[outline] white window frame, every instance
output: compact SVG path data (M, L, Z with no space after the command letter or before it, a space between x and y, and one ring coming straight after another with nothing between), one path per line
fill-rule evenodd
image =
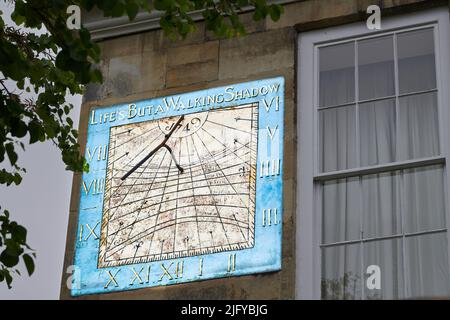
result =
M297 131L298 135L297 144L297 203L296 236L296 299L320 299L321 265L321 215L316 208L320 195L318 191L320 189L315 182L323 178L330 178L330 173L318 174L318 157L316 153L318 142L318 133L315 104L318 94L317 77L318 63L317 54L318 46L326 43L343 41L356 38L370 38L390 31L412 29L426 25L435 26L436 70L436 76L438 95L438 100L440 156L425 159L400 162L393 164L346 170L339 172L346 177L350 170L356 175L366 174L379 172L380 167L389 167L393 170L409 167L412 162L427 165L439 163L444 165L444 177L446 205L446 219L447 235L450 229L450 195L448 186L450 186L450 171L448 167L450 163L450 31L449 7L443 7L410 14L404 14L387 18L382 18L382 30L372 31L367 28L365 21L347 25L306 32L298 35L297 84L298 104ZM339 174L334 174L333 178L339 178ZM448 245L449 255L450 260L450 245Z

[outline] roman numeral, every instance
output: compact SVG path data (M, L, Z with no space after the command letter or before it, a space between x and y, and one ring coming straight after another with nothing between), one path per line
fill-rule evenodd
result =
M95 158L96 161L102 161L107 159L107 157L108 145L101 145L99 146L95 146L92 150L92 147L87 147L86 150L87 159L88 161L92 161Z
M105 183L105 179L92 179L94 180L92 180L82 181L83 189L86 195L92 194L93 195L102 194L104 191Z
M280 222L279 219L278 214L278 210L277 208L274 208L270 209L263 209L262 212L262 226L264 227L269 226L276 225Z
M280 173L281 160L279 159L269 159L271 160L266 160L260 161L260 177L266 177L279 175Z
M268 126L267 127L268 134L270 139L273 141L274 136L278 128L278 125L274 128L273 129Z
M164 263L159 264L163 272L160 277L158 281L162 281L167 275L168 280L172 280L175 278L174 277L178 279L183 277L184 261L183 260L175 262L175 267L174 276L170 273L170 269L174 263L172 261L169 266L165 267Z
M275 108L275 111L279 111L279 106L280 100L279 96L276 96L271 99L269 103L268 103L266 99L262 99L263 104L265 108L266 112L269 112L273 104Z
M176 267L175 272L176 278L182 278L183 276L184 261L182 260L177 262L176 263Z
M80 227L79 237L79 241L87 241L92 235L94 239L95 240L99 239L99 237L96 233L95 230L99 224L100 223L99 221L93 226L95 227L91 227L89 224L85 224L85 226L88 232L89 232L87 236L83 239L84 231L84 227L82 224Z
M119 285L116 279L117 274L119 273L120 269L119 269L115 272L114 276L111 272L112 271L106 271L109 277L109 279L107 283L105 284L104 289L107 289L112 282L116 288L117 287L119 286Z
M236 254L230 254L229 253L228 258L227 272L230 273L234 272L236 267Z
M133 285L135 281L136 280L137 280L139 284L143 284L144 281L142 279L140 275L144 268L143 267L138 271L140 272L135 272L137 271L133 268L131 268L132 272L134 275L134 276L131 280L130 285Z
M203 274L203 258L202 256L199 260L199 269L198 276L202 276Z

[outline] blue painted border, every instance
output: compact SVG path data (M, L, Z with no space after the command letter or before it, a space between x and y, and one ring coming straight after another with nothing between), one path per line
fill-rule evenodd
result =
M208 110L252 103L259 103L258 144L255 217L255 243L254 248L203 255L203 274L199 277L199 256L97 269L99 242L92 234L87 241L79 241L80 227L89 224L92 228L99 222L94 232L100 237L103 194L85 194L83 182L80 187L80 201L74 262L75 271L72 277L72 296L120 291L233 276L237 276L281 270L283 199L283 146L284 124L284 77L278 77L236 84L177 95L133 102L137 107L165 105L163 99L174 99L183 102L185 108L176 110L128 118L129 103L113 105L94 109L89 116L86 148L109 144L109 132L111 127ZM270 143L265 129L267 126L279 128L278 150L281 161L281 174L268 178L261 178L259 173L262 149L267 147L261 143ZM107 160L90 162L90 172L82 175L87 185L94 179L106 179ZM262 227L262 208L278 208L279 223L270 227ZM176 261L184 261L183 277L178 279L165 276L162 280L158 281L162 273L161 262L166 266L173 274ZM217 99L215 105L203 106L195 105L195 98L215 95ZM227 272L228 255L236 253L236 270L231 273ZM140 275L144 282L140 284L136 281L130 286L130 282L134 275L132 268L137 272L143 269ZM106 289L105 286L109 279L108 271L115 276L118 285L111 283ZM274 103L267 113L266 106L272 101ZM275 111L275 103L279 98L279 110ZM83 240L90 233L84 228ZM150 266L150 277L147 283L147 271ZM266 89L278 86L278 90L264 90ZM101 116L107 122L100 123Z

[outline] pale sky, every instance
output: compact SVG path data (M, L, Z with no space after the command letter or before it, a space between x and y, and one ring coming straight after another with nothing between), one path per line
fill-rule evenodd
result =
M21 261L20 266L22 276L15 276L12 284L13 288L9 290L4 282L0 282L0 299L59 299L59 293L63 264L68 219L72 177L72 172L66 170L61 158L59 149L50 142L33 144L32 146L26 145L26 151L19 154L19 165L26 168L27 172L23 177L21 185L7 187L0 184L0 206L10 211L12 219L17 221L28 229L27 243L36 251L37 256L35 273L29 278ZM75 107L70 117L74 120L74 127L78 127L81 99L81 95L68 99ZM9 18L10 5L0 0L0 8ZM0 168L9 160L5 159L4 163L0 164ZM25 140L27 143L28 135Z

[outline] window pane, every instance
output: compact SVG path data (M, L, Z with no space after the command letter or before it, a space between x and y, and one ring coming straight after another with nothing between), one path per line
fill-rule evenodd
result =
M351 168L356 166L356 124L355 105L348 107L344 107L327 109L319 112L320 147L320 171L324 172L340 170Z
M319 54L320 72L319 80L320 84L319 103L320 106L330 106L354 102L355 98L355 69L354 46L354 42L351 43L320 48Z
M448 255L447 248L447 233L438 233L436 234L425 235L406 238L406 282L408 286L408 297L442 297L450 295L449 282Z
M341 246L322 248L322 268L321 291L322 299L361 299L361 268L360 245L360 244L343 245Z
M415 95L400 98L399 105L399 141L398 150L399 160L406 160L434 156L439 155L439 138L438 121L437 100L436 93L429 93L425 94Z
M445 218L445 199L444 192L443 169L441 165L421 168L404 170L403 182L405 199L404 206L405 232L410 233L444 228L446 227Z
M398 53L399 87L400 93L416 92L436 88L435 54L434 49L434 34L433 29L422 30L403 33L398 35Z
M324 183L322 197L322 243L334 243L342 241L360 239L360 208L359 185L359 178L344 179L329 181Z
M382 97L391 96L395 94L395 84L394 59L393 36L389 36L387 37L383 37L361 41L358 42L359 84L359 100L363 100Z
M369 270L370 274L366 273L365 282L366 284L364 293L365 299L395 299L404 298L403 261L402 239L389 239L391 240L373 241L364 243L364 271L367 272L369 266L375 267L379 267L379 275L376 270ZM378 284L376 280L377 274L380 280Z
M362 212L363 218L363 238L368 238L397 235L401 233L401 227L402 223L401 219L400 210L399 191L398 176L397 172L379 174L366 176L362 177L362 194L363 208Z
M360 153L361 161L361 166L368 166L381 164L385 163L394 162L396 158L396 115L395 100L386 100L382 101L361 104L359 110Z

